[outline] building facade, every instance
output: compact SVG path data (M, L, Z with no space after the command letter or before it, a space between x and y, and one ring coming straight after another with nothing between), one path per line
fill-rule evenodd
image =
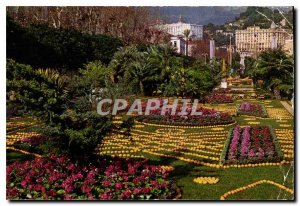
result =
M179 22L170 24L166 24L158 25L159 28L168 33L174 36L179 36L184 37L184 31L186 30L190 30L190 35L188 36L192 39L198 40L203 38L203 26L201 25L199 25L187 23L182 22L182 20L180 17Z
M171 45L176 49L176 52L184 55L186 51L186 41L181 37L175 36L171 36L170 41Z
M271 49L273 49L279 47L284 47L286 41L289 37L292 32L291 30L283 29L277 29L274 23L272 23L271 28L267 29L260 29L260 27L256 26L248 27L247 29L243 30L236 30L235 35L235 40L236 48L237 52L242 53L248 53L254 56L254 57L259 53L266 50Z
M294 54L294 47L293 34L290 34L286 39L285 43L283 47L283 49L287 54L292 55Z

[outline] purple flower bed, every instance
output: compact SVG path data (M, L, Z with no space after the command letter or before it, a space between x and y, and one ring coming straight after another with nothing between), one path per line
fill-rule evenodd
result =
M22 143L27 143L32 146L36 146L42 144L45 140L45 136L44 138L41 134L40 136L25 138L19 141Z
M39 147L42 145L46 142L46 137L41 135L38 136L37 136L21 139L21 140L14 143L13 146L18 149L24 150L30 152L39 154L43 154L43 152L41 148Z
M173 198L176 194L176 187L172 182L167 180L169 173L162 169L161 167L147 164L147 161L134 161L118 159L113 159L113 161L104 160L96 164L81 165L77 162L73 162L69 159L65 157L58 157L52 156L48 158L37 158L30 161L20 162L16 162L7 166L6 170L7 190L7 199L13 200L22 199L31 199L35 200L39 199L50 200L70 200L74 199L85 200L92 200L96 199L105 200L132 199L166 199Z
M236 127L235 127L233 131L233 135L231 143L231 148L229 152L228 157L230 159L234 159L237 154L238 150L238 146L240 137L240 127L238 126Z
M256 126L252 127L248 126L245 127L235 126L229 133L228 139L226 140L223 152L221 158L221 163L245 163L268 162L277 162L282 160L282 153L279 144L275 135L270 126Z
M242 102L238 107L237 112L238 115L245 115L261 117L268 117L268 115L264 106L260 104L246 102Z

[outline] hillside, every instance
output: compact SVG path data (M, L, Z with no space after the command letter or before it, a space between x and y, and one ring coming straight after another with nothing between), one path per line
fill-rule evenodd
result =
M246 11L247 7L191 7L184 7L171 6L167 7L150 7L150 10L155 14L160 16L164 20L169 23L173 23L178 21L180 14L186 22L203 25L210 23L221 25L229 21L233 21L237 17L241 14L239 13Z
M277 7L275 8L261 7L247 7L247 10L241 13L240 13L239 17L232 21L225 24L225 28L228 30L240 29L244 29L250 26L256 25L261 27L262 28L270 28L272 21L274 21L276 25L281 25L280 22L284 19L283 15L284 15L288 21L292 24L293 24L293 9L292 7L286 8L281 8L277 9ZM291 26L287 24L282 28L291 28ZM280 14L279 10L284 13L283 14Z
M290 22L292 22L292 7L216 7L218 6L210 7L184 7L171 6L167 7L150 7L150 12L157 16L165 22L169 23L173 23L178 21L180 14L185 22L197 24L204 25L211 23L215 25L229 25L229 22L235 25L239 28L245 28L255 24L261 26L262 28L266 28L270 27L271 21L268 20L263 16L256 11L258 11L266 15L270 19L275 21L275 23L279 23L283 18L277 9L278 8L285 13L285 15Z

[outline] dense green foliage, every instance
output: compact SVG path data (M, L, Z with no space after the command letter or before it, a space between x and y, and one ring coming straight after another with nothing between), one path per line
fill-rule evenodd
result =
M213 39L215 40L216 46L220 46L229 45L230 43L230 36L219 33L217 33L213 35ZM232 40L231 44L234 45L234 41L233 43L234 38L232 38Z
M205 65L199 65L199 64L194 66L194 68L187 70L186 75L186 85L183 91L184 92L186 92L187 96L195 97L195 96L201 99L203 99L216 85L216 81L215 83L213 78L215 78L211 75L211 71L209 66Z
M37 117L45 124L41 125L40 130L49 139L43 149L47 153L51 152L67 154L80 157L87 157L93 154L95 149L111 126L111 122L109 117L99 116L93 108L94 103L91 99L91 93L86 92L93 86L100 86L93 83L97 82L101 83L102 75L95 75L97 73L101 73L102 67L90 68L92 66L87 66L86 71L82 71L79 77L67 78L55 70L47 69L34 70L31 66L17 63L12 60L7 60L7 86L8 92L7 96L9 100L7 104L16 105L20 105L23 110ZM92 82L91 78L91 74L94 74ZM94 72L97 68L100 72Z
M246 76L252 76L254 70L255 64L255 59L251 57L245 57L245 62L244 60L245 68L244 72Z
M112 72L112 75L114 82L118 82L122 80L124 87L128 87L129 91L134 94L151 95L176 96L188 96L197 98L201 98L208 92L219 82L220 65L214 60L211 65L199 61L195 61L189 57L181 56L176 55L174 49L169 45L151 46L147 46L141 50L138 46L132 46L124 47L115 53L114 57L109 66Z
M116 50L124 44L118 39L104 35L98 35L82 33L73 29L52 28L46 25L34 25L24 28L7 18L7 57L15 60L21 63L28 64L35 68L39 67L44 68L50 67L51 68L63 68L75 70L82 67L86 63L90 61L99 60L104 63L108 64Z
M41 117L48 122L51 122L56 119L55 114L59 114L64 110L63 105L65 102L67 97L64 89L66 82L66 76L60 76L57 71L48 69L44 70L35 70L29 65L20 64L14 61L15 60L8 59L7 64L7 96L11 101L7 102L13 107L20 105L24 106L21 109L25 110L25 112L30 111L34 116Z
M243 21L243 28L250 26L256 25L261 27L262 28L270 28L271 24L271 21L270 21L265 17L263 15L259 14L259 12L267 16L268 18L273 20L276 24L280 22L283 18L283 17L277 9L273 10L267 7L247 7L246 11L240 14L240 18L239 19ZM285 15L289 22L293 22L293 11L291 10L283 14Z
M258 84L263 89L270 91L278 98L284 97L291 98L294 90L294 64L293 57L286 54L282 50L278 49L279 50L269 50L261 53L259 57L255 63L254 62L254 67L252 71L252 77L255 83L257 84L259 80L263 80L261 84Z

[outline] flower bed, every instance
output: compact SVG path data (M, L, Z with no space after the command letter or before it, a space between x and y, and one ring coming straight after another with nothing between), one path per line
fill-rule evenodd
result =
M43 152L40 148L39 149L40 145L44 144L46 140L45 136L39 135L36 136L24 138L20 140L15 142L12 146L18 149L24 150L33 153L42 154Z
M220 200L224 200L230 196L240 192L257 186L263 184L270 184L275 186L291 194L294 194L294 190L286 187L286 186L283 185L273 181L267 180L262 180L255 182L248 185L244 186L241 187L227 192L223 194L220 198Z
M169 172L159 166L148 165L146 161L133 161L117 159L113 159L113 161L104 160L95 165L81 165L77 162L71 162L68 158L52 156L48 158L37 158L31 161L27 161L22 163L16 162L7 166L7 199L13 200L20 199L31 199L36 200L40 199L59 200L69 200L73 199L88 200L98 199L105 200L128 199L166 199L173 198L177 195L176 190L176 186L171 182L166 180Z
M217 94L244 94L247 92L243 90L233 90L230 88L218 88L212 91L214 92L212 93Z
M272 126L256 126L252 127L248 126L244 127L237 126L229 131L228 137L225 143L223 151L221 157L221 162L222 164L226 163L230 164L243 163L274 162L278 162L283 159L283 155L280 148L279 143L271 127Z
M213 94L206 96L206 98L205 98L207 103L214 104L230 103L234 102L233 101L232 97L228 95L220 94Z
M197 112L201 112L203 114L201 115L192 115L192 108L190 107L185 111L187 111L187 115L180 115L181 109L182 108L178 108L174 115L171 114L171 110L167 109L165 115L160 115L161 113L161 109L158 109L154 111L151 111L150 115L140 116L136 117L136 120L142 122L147 123L162 124L166 125L185 126L206 126L217 125L230 124L234 122L234 119L228 113L215 111L214 109L200 108L197 109Z
M237 115L247 115L251 116L264 117L264 118L268 117L267 111L266 110L264 106L260 104L245 102L244 102L240 104L237 109Z
M124 113L128 112L130 108L132 103L134 102L132 101L126 100L127 104L126 108L120 111L120 113ZM146 111L147 105L147 100L145 100L141 102L141 111L144 113ZM156 98L159 102L160 108L163 104L163 99L161 98ZM150 105L151 107L155 106L155 104L153 101ZM120 104L119 105L120 107Z
M219 178L213 177L198 177L193 180L195 183L202 184L215 184L219 182Z

